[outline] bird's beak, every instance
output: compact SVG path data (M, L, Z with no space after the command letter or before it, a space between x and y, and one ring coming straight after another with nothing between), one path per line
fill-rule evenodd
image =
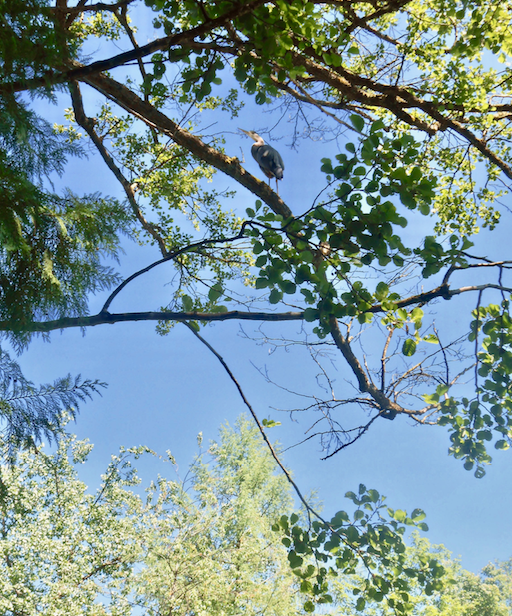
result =
M244 130L244 129L239 128L239 130L249 136L250 136L249 132Z

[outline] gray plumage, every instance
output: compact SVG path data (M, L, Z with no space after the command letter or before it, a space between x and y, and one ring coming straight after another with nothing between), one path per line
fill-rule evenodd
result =
M250 137L255 141L251 148L252 157L258 162L260 168L269 180L269 185L271 177L276 179L276 189L278 195L278 186L277 181L283 179L284 164L281 156L277 150L264 142L263 138L253 131L247 131L239 129L244 133Z

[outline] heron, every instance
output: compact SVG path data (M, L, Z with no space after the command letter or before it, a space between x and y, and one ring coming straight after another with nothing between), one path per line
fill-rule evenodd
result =
M279 196L278 185L278 181L283 179L284 164L281 156L275 148L265 143L262 137L253 131L240 130L256 142L251 146L251 152L253 157L258 163L260 168L269 180L269 187L270 185L270 178L276 178L276 191Z

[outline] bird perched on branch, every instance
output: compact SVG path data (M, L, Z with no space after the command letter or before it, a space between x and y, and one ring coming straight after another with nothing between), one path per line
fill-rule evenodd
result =
M251 148L252 157L259 163L260 168L269 180L269 186L270 184L270 178L276 178L276 190L278 195L278 181L283 179L284 164L282 158L275 148L265 143L262 137L260 137L255 131L247 131L239 129L255 141Z

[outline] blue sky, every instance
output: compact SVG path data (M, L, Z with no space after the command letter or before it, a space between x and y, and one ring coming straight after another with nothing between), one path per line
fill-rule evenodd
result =
M53 333L49 344L37 338L19 360L28 378L38 382L48 382L69 372L105 381L109 385L102 395L85 405L72 431L96 444L88 466L83 468L82 477L92 488L118 447L144 444L163 454L169 448L184 469L196 451L196 435L201 430L206 440L216 437L218 426L225 421L232 423L245 408L237 392L218 362L184 326L177 325L167 337L158 336L152 323L141 322L98 326L83 333L76 329ZM508 452L496 452L485 477L479 481L446 453L450 442L444 428L413 426L409 420L400 417L393 421L378 420L367 435L356 444L327 461L321 461L321 449L315 440L287 451L283 457L303 492L316 491L328 516L349 506L343 494L363 483L387 496L390 507L411 510L418 507L425 509L430 530L427 536L434 543L443 543L462 559L463 566L476 572L492 559L506 559L512 556L512 539L508 531L511 522L512 500L510 485L512 458ZM273 380L293 391L315 392L317 369L303 351L273 350L272 344L249 339L261 336L255 323L244 324L245 338L238 323L228 322L202 328L202 334L228 362L260 418L270 416L283 422L269 433L287 447L303 439L309 423L296 413L291 421L287 413L275 410L296 407L298 399L265 380L258 370L268 370ZM210 131L222 133L226 139L225 153L245 159L246 169L260 178L260 170L250 155L251 140L238 133L237 128L258 130L279 123L271 135L285 162L285 178L280 184L280 194L292 211L298 214L308 209L323 185L320 158L337 154L341 144L303 141L298 150L291 149L286 112L267 115L266 109L249 102L234 122L224 115ZM111 311L154 310L165 304L171 268L164 264L128 286L112 305ZM68 186L77 192L99 192L122 196L103 161L92 158L72 161L57 186ZM449 321L442 316L444 305L436 304L440 323L453 334L469 326L469 307L475 306L476 298L468 295L451 300ZM126 276L160 258L156 249L127 243L120 270ZM507 222L498 231L479 239L478 253L493 257L493 246L507 245ZM301 327L299 323L266 324L263 330L268 337L297 337ZM256 198L240 187L230 206L242 213ZM422 235L429 220L415 218L408 231L411 244ZM166 472L155 462L145 464L143 474L147 482L158 472ZM214 182L217 189L233 188L231 180L218 174ZM336 377L339 384L348 378L346 366L338 362ZM99 296L91 301L91 313L98 309L105 297ZM50 110L54 121L62 110L61 102ZM468 322L457 317L464 309Z
M202 430L206 439L215 438L219 425L226 420L232 423L245 409L236 391L216 359L183 326L177 325L167 337L156 335L153 323L144 322L97 326L86 331L68 330L53 333L49 344L37 338L20 359L27 376L37 382L48 382L68 372L102 380L109 384L102 397L84 405L77 424L70 427L82 438L89 438L95 446L90 465L81 472L84 480L94 487L117 447L144 444L162 453L170 449L183 469L196 453L196 434ZM304 492L316 491L327 515L349 506L343 495L361 482L387 496L390 507L412 510L417 507L426 510L430 541L443 544L462 558L463 567L476 571L493 559L507 559L512 553L512 543L508 531L512 501L508 484L512 469L512 460L508 452L497 452L485 478L477 480L447 453L449 438L443 428L413 426L407 419L399 418L394 421L378 421L361 441L327 461L320 461L321 451L316 441L289 450L284 458ZM296 414L292 422L286 414L272 410L292 408L299 402L265 380L256 368L267 369L274 380L298 392L314 389L316 369L303 353L274 352L271 344L256 344L242 335L238 323L228 322L202 328L202 333L227 360L260 418L271 416L282 421L281 427L272 429L271 436L288 446L302 439L309 424ZM112 311L148 310L160 307L170 273L165 264L130 285L117 299ZM287 173L281 185L282 196L293 209L301 209L295 177L320 175L307 156L291 155L284 144L279 145L287 164ZM121 270L125 276L158 258L156 249L127 244ZM300 330L299 323L266 324L263 329L268 337L296 337ZM84 176L76 167L84 164L75 160L64 180L78 190ZM149 464L143 472L146 482L157 473L171 471ZM245 207L253 202L253 196L240 192L235 200ZM248 336L259 336L256 323L243 325ZM91 313L100 306L102 297L93 299ZM338 362L340 381L346 368ZM451 302L476 301L466 296ZM256 172L251 158L246 166ZM107 182L108 171L98 171Z
M83 337L77 329L52 334L51 344L36 340L20 360L27 375L38 383L48 381L68 372L106 381L110 385L101 397L85 405L72 431L95 444L90 465L82 471L82 478L93 487L118 447L144 444L163 454L169 448L183 470L196 452L196 434L202 430L205 440L216 437L218 425L227 420L232 423L245 409L235 389L217 361L183 326L178 326L166 337L157 336L151 323L127 323L90 328ZM485 478L477 480L447 453L448 437L443 428L412 426L409 421L399 418L392 422L381 421L359 442L327 461L320 461L321 451L316 441L287 451L284 458L304 493L315 489L327 515L349 506L343 495L361 482L387 496L390 507L410 510L419 507L426 511L431 542L443 543L457 555L461 554L463 566L476 571L490 560L508 558L512 553L512 544L508 532L512 502L509 486L512 464L510 454L497 452ZM202 332L228 362L260 417L271 416L282 421L282 426L272 429L271 435L287 446L302 438L308 422L292 423L287 415L282 416L272 408L288 408L291 400L274 386L266 383L254 366L267 367L270 373L293 389L304 390L306 383L314 380L310 362L283 352L269 354L269 345L258 346L240 336L236 323L225 323L206 327ZM268 335L297 332L298 324L265 326ZM157 473L172 472L150 464L143 472L146 482ZM137 302L139 309L152 308L148 295L141 293Z

